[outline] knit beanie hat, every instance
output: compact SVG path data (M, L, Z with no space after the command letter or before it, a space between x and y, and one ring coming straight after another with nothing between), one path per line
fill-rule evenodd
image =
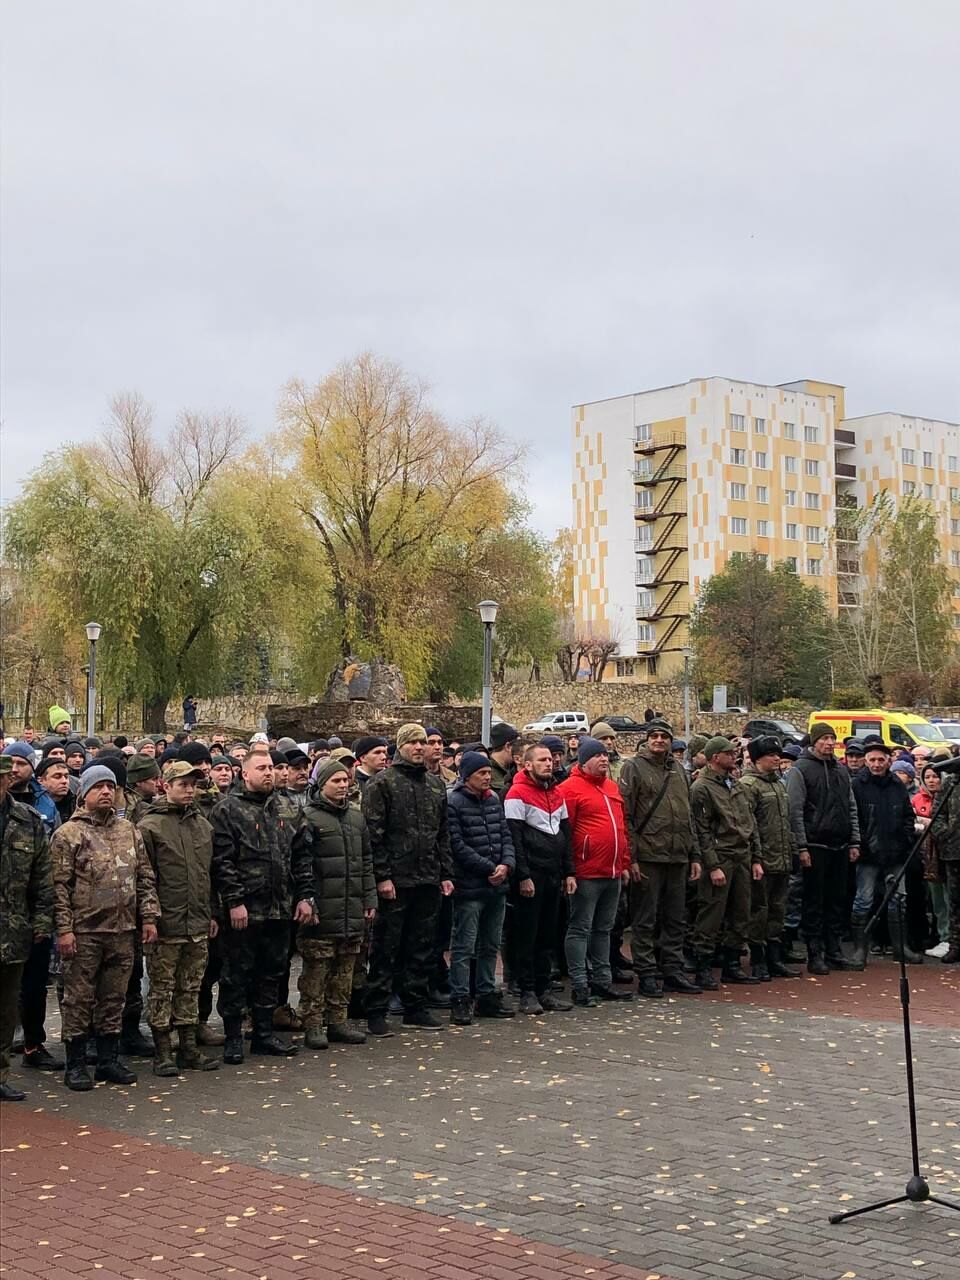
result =
M342 739L337 735L333 735L328 740L328 744L331 750L344 746Z
M158 762L161 768L172 761L180 759L180 748L174 745L170 745L161 754Z
M690 737L687 750L691 760L703 750L708 740L706 736L697 734Z
M465 781L479 770L490 767L490 758L480 751L465 751L462 756L458 772L461 780Z
M277 749L273 749L268 752L272 762L275 767L280 766L284 767L288 765L288 761L285 753ZM181 750L181 758L185 758L184 754Z
M290 737L285 736L278 739L277 744L277 750L286 753L298 749L298 745L294 739Z
M151 737L144 737L135 740L134 745L136 751L140 752L144 746L150 744L155 745L154 739Z
M672 739L674 735L673 727L661 715L646 722L645 727L648 736L652 732L660 732L669 735Z
M735 750L733 743L727 738L722 736L717 735L709 739L704 746L704 754L707 760L711 759L716 755L723 752L729 752Z
M821 739L827 736L831 736L836 737L836 732L834 727L824 722L817 722L811 729L809 734L811 747Z
M127 763L127 781L131 784L149 780L160 776L160 768L154 758L143 754L135 754Z
M71 724L71 716L62 706L54 705L49 708L49 726L52 731L59 725L64 722Z
M600 755L608 755L608 749L603 743L592 737L586 737L581 740L578 751L578 763L581 768L591 759Z
M64 743L65 755L68 760L77 756L82 756L86 761L86 751L82 743L76 740L71 740Z
M387 739L380 737L369 735L358 738L353 745L353 753L358 760L371 751L378 748L385 748L387 745Z
M20 758L26 760L32 768L34 767L35 755L35 749L29 744L22 741L14 741L6 746L3 750L2 754L7 756Z
M84 767L80 774L81 780L85 773L97 767L102 767L108 770L114 778L117 786L124 787L127 781L127 772L125 759L119 754L106 753L99 756Z
M553 753L563 752L565 749L562 739L556 735L545 735L540 741L539 745L545 747Z
M397 732L396 744L398 749L410 743L420 741L425 742L426 734L424 727L417 723L409 723L400 727Z
M57 766L66 768L65 762L58 759L52 759L48 756L41 760L35 771L35 776L39 779L43 777L47 771Z
M499 750L520 737L519 731L513 726L502 721L492 726L490 733L490 749Z
M221 754L219 754L211 757L211 765L213 769L223 765L230 767L232 771L234 762L227 757ZM303 760L306 760L305 755Z
M903 760L899 760L891 766L890 772L904 774L912 780L916 779L916 770L914 765L907 761Z
M314 775L314 783L319 792L327 782L338 773L346 773L347 769L343 761L334 759L331 757L319 762Z
M62 748L65 746L64 739L57 736L51 736L44 739L41 745L41 753L44 758L55 748Z
M91 735L83 739L83 745L89 749L94 748L98 750L103 747L103 743L101 739L95 735Z
M591 732L591 736L598 739L605 738L616 737L616 733L610 725L603 721L599 721L593 725Z
M116 778L113 772L104 765L93 763L81 772L79 783L79 799L83 799L93 787L103 782L109 782L116 787Z
M203 763L212 763L212 758L209 748L201 742L193 741L182 744L179 750L179 758L195 765Z

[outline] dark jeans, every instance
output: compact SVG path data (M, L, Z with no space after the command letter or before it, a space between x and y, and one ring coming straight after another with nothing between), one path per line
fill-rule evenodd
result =
M457 900L454 904L450 975L451 994L453 998L464 999L470 997L471 977L471 960L476 959L476 993L480 998L494 995L496 980L496 964L501 942L507 895L501 894Z
M526 899L515 892L512 903L512 946L515 969L514 976L521 992L535 991L538 996L547 992L550 983L557 932L557 924L562 894L562 882L561 877L535 871L531 875L535 888L534 896Z
M426 1007L430 983L435 971L436 924L441 894L439 886L430 884L396 889L396 899L390 900L380 897L374 926L364 1011L368 1017L386 1014L396 975L396 988L407 1012L416 1012Z
M659 919L660 968L663 974L671 977L683 975L683 945L686 916L686 885L689 874L689 863L648 863L639 864L644 878L640 883L631 883L631 900L633 915L631 924L633 965L639 977L651 977L656 973L655 940Z
M610 964L610 932L614 924L620 895L620 877L578 880L576 894L570 899L570 914L565 943L568 970L573 986L579 988L588 986L587 963L589 957L590 981L601 986L609 986L612 979Z
M45 938L38 942L34 942L23 970L19 998L19 1018L23 1031L24 1047L33 1050L46 1042L45 1021L50 959L53 943L52 938Z
M801 916L801 928L805 942L827 946L829 954L838 953L845 919L847 886L848 850L846 846L830 848L810 845L811 867L803 869L803 894Z
M445 992L449 989L449 971L445 953L450 950L453 920L453 895L441 898L437 921L435 968L433 983L438 991Z
M221 934L223 959L218 1002L218 1011L222 1018L242 1018L249 1003L255 1008L276 1008L279 986L287 964L292 923L288 920L271 920L248 924L245 929L230 928L229 919Z
M134 952L133 967L128 984L124 1004L122 1019L124 1027L139 1027L142 1019L144 1005L143 996L144 958L141 938L139 929L134 931Z

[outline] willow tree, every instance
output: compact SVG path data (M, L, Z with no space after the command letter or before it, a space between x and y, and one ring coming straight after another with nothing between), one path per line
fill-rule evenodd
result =
M243 431L234 416L182 414L164 437L156 433L150 408L138 394L115 398L108 426L96 442L68 447L46 458L6 514L6 546L38 607L64 627L81 629L90 618L103 624L98 668L104 689L115 698L145 700L147 728L162 729L167 702L177 693L211 694L235 677L236 648L254 632L269 634L273 596L284 585L283 525L273 521L274 506L264 495L270 481L257 466L244 476L238 461Z
M396 365L366 353L341 365L313 387L297 380L288 385L281 401L280 416L297 486L296 503L329 575L332 608L316 620L339 655L381 656L400 663L412 687L423 687L436 654L436 569L450 543L470 545L504 521L512 503L509 488L520 454L496 429L478 418L452 426L428 403L425 386Z

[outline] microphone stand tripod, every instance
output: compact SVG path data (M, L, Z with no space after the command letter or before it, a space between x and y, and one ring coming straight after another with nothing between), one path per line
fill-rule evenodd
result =
M896 876L892 877L882 901L864 929L867 939L896 893L900 936L899 957L900 972L899 995L902 1013L912 1165L912 1175L906 1184L904 1194L870 1204L848 1211L830 1215L829 1223L837 1224L854 1217L887 1207L907 1202L917 1203L930 1202L960 1213L960 1205L931 1194L929 1185L920 1171L910 1015L910 993L905 960L906 933L903 909L903 895L897 892L911 863L918 854L949 789L947 778L943 777L940 790L932 809L928 826L918 837ZM952 785L960 786L960 780Z

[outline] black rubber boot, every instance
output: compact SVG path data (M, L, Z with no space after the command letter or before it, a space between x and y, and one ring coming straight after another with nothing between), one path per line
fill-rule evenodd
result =
M119 1051L129 1056L144 1057L154 1057L154 1043L142 1034L140 1027L139 1020L127 1020L123 1023L119 1043Z
M806 963L807 954L797 946L798 932L796 928L784 928L783 935L783 962L789 965Z
M745 974L740 964L740 952L738 948L724 948L723 957L723 964L721 972L721 983L739 985L755 984L759 983L759 978Z
M912 950L905 935L906 931L901 929L900 913L896 909L892 903L887 909L887 922L894 959L900 960L902 947L905 964L922 964L924 959L923 955Z
M808 973L815 976L828 976L831 970L824 958L823 945L820 941L808 940L807 945L808 958L807 963Z
M767 967L772 978L787 978L798 979L801 975L799 970L790 967L784 963L784 956L782 943L778 940L772 940L767 943L766 949L767 953Z
M173 1057L170 1030L153 1027L151 1030L154 1042L153 1074L162 1078L172 1078L178 1076L178 1069Z
M90 1091L93 1087L93 1081L87 1069L86 1055L87 1045L87 1036L83 1035L69 1040L66 1045L66 1064L64 1082L68 1088L74 1091Z
M868 917L854 915L851 919L851 931L853 943L853 952L849 967L856 971L862 971L866 969L868 951L866 934L865 930Z
M719 984L713 975L712 956L700 955L697 959L697 965L695 977L696 984L706 991L715 991L719 989Z
M223 1062L232 1065L238 1065L244 1063L244 1049L241 1017L224 1017L224 1024L225 1039L223 1053Z
M758 944L750 943L751 971L753 977L761 982L770 982L772 976L767 964L766 948L764 944Z
M252 1011L253 1033L251 1044L251 1054L288 1057L295 1055L298 1051L297 1047L289 1044L278 1037L273 1028L273 1008L269 1006L254 1007Z
M95 1073L95 1080L113 1084L126 1085L136 1083L138 1076L120 1061L120 1037L116 1035L97 1035L98 1061ZM149 1049L152 1057L153 1049L152 1043Z
M843 956L841 940L836 934L827 932L825 936L825 962L832 971L848 971L855 966Z

